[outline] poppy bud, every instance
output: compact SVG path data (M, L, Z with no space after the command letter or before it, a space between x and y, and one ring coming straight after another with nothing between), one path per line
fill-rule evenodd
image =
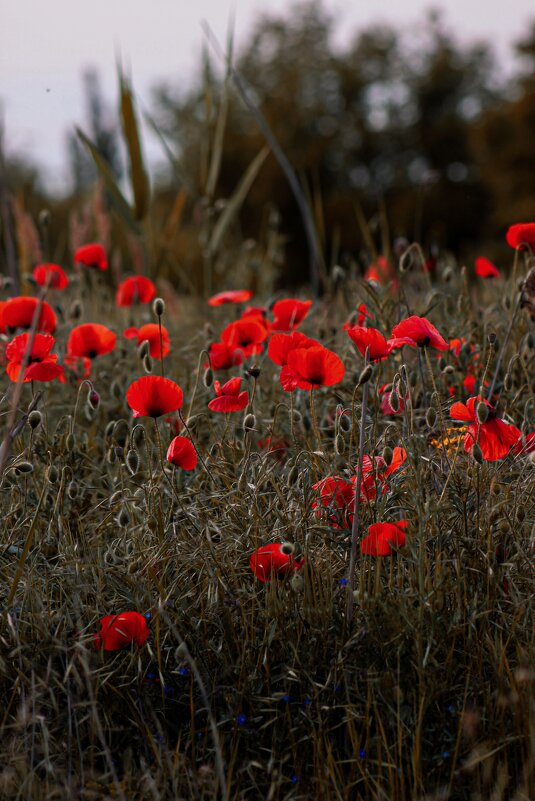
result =
M345 415L341 415L339 422L340 429L343 431L347 433L351 430L351 419L349 416Z
M256 379L260 376L261 371L259 367L255 365L250 368L246 370L246 373L255 379Z
M367 383L373 375L373 366L369 363L361 372L358 379L357 386L360 386Z
M123 528L127 526L130 521L130 516L126 508L127 507L123 507L120 512L118 518L118 524Z
M496 334L494 332L490 332L487 337L489 344L493 346L496 344L497 338Z
M90 390L87 400L90 407L94 410L98 409L100 402L100 397L98 393L94 390Z
M71 480L68 485L67 487L67 491L68 497L72 500L76 499L78 495L78 487L77 483L73 480Z
M210 388L212 386L213 382L213 370L209 367L207 367L204 373L203 380L204 385L206 388Z
M472 451L472 455L474 459L478 464L482 464L484 460L483 457L482 451L478 443L476 442L473 446Z
M504 378L503 386L506 391L511 391L511 390L513 386L513 381L511 373L507 372Z
M302 416L303 427L304 427L306 431L310 431L311 429L311 422L310 418L307 413Z
M74 433L70 432L66 437L65 441L65 445L68 451L71 452L75 449L76 441Z
M447 365L447 363L444 357L442 356L440 356L438 363L439 369L443 372Z
M442 371L443 375L450 375L454 373L455 372L455 368L451 365L446 365Z
M186 427L191 430L195 429L200 420L201 416L200 414L196 414L198 415L193 415L189 417L186 421Z
M334 445L335 451L338 455L343 455L345 451L345 442L344 437L340 434L338 434L335 439Z
M382 457L386 465L390 465L392 461L393 455L393 451L391 447L390 446L386 446L383 450L382 455Z
M130 473L134 475L138 472L139 468L139 455L137 451L132 447L127 453L125 463Z
M69 316L71 320L78 320L82 316L83 310L83 306L80 300L75 300L71 305L69 311Z
M188 650L186 645L183 641L175 650L174 655L176 662L184 660L187 656Z
M244 427L245 431L250 431L255 429L256 425L256 419L254 414L250 413L245 416L244 423Z
M54 484L56 483L59 477L59 472L58 468L54 465L50 465L47 469L46 473L46 477L49 483Z
M116 461L116 455L115 450L113 447L108 449L106 458L108 463L113 465Z
M42 413L38 410L33 410L28 417L28 421L31 428L35 429L39 426L42 421Z
M152 360L149 354L146 354L143 358L142 362L144 371L149 374L152 373L153 366L152 361Z
M116 421L111 420L106 426L105 430L104 435L106 439L110 438L113 434L116 423Z
M435 410L432 406L427 410L426 417L426 423L429 428L433 428L436 422L437 415Z
M152 308L155 315L159 317L163 316L165 309L165 301L159 297L154 300Z
M531 332L527 334L526 342L526 346L532 350L535 346L535 338L534 334Z
M481 424L485 423L488 418L489 411L489 407L484 403L480 402L477 407L476 411L478 422Z
M414 370L410 372L409 376L409 380L410 386L415 387L418 381L418 375L417 371Z
M292 412L292 419L294 423L300 423L302 419L302 414L296 409L295 408Z
M299 471L298 467L295 463L290 470L287 477L287 483L289 487L295 484L299 476Z
M304 587L304 580L300 573L295 573L290 582L291 589L295 592L298 593L302 591Z
M400 401L399 396L396 392L392 392L390 395L389 399L389 403L393 411L395 412L399 411L400 405Z
M148 339L144 339L138 346L137 351L138 357L142 360L149 354L150 348L150 343Z
M22 473L25 474L33 472L34 467L32 463L28 461L22 461L13 466L18 473Z

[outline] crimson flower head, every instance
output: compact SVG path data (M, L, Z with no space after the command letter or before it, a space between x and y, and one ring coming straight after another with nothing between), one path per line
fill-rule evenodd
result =
M276 302L273 306L271 310L274 316L274 320L271 327L275 331L290 331L298 327L307 315L312 304L312 300L303 301L296 299L288 298Z
M230 345L220 342L215 342L210 345L209 351L210 359L210 364L213 370L225 370L243 363L244 357L241 349L237 349ZM204 365L205 368L209 366L208 361Z
M305 390L310 390L322 386L330 386L340 383L345 373L345 368L340 358L333 352L319 345L308 348L299 348L289 351L286 365L281 369L280 380L282 386L285 391L293 391L297 388Z
M149 629L145 616L137 612L128 611L113 615L109 615L100 619L101 628L100 633L93 634L93 642L96 649L102 648L106 651L115 651L128 648L132 642L140 647L144 645L149 635Z
M311 487L319 493L319 500L312 501L311 508L315 510L316 516L321 516L322 509L326 509L328 513L328 519L334 528L350 528L353 520L355 495L355 487L352 482L339 476L328 476Z
M116 334L103 325L95 323L87 323L74 327L70 333L67 344L67 354L70 358L74 357L79 358L87 358L92 359L107 354L114 350L116 342Z
M318 341L308 337L297 331L295 331L290 334L278 333L272 336L268 344L268 356L274 363L280 366L286 366L289 352L298 348L305 349L316 346L321 346Z
M249 395L247 391L240 391L242 379L239 377L233 377L222 386L218 380L214 380L214 388L217 396L209 402L208 406L212 411L221 412L233 412L243 410L247 405L249 401Z
M222 331L220 339L222 343L235 350L240 350L245 358L262 352L262 344L267 337L267 331L265 327L257 317L248 317L246 318L237 320L231 323Z
M520 223L510 226L506 235L506 241L511 247L517 250L525 249L528 247L535 251L535 222L530 223Z
M387 358L394 349L400 347L405 344L412 344L412 340L406 337L387 340L377 329L370 327L365 327L356 325L347 329L347 333L363 356L365 355L367 348L370 361L375 362L381 361Z
M9 329L30 329L39 302L38 299L30 296L17 296L8 300L0 306L0 331L5 333ZM36 330L39 332L53 334L56 328L57 322L56 316L52 308L46 301L42 301Z
M170 352L170 339L169 334L165 326L161 325L161 348L160 345L160 326L156 323L148 323L139 328L133 327L128 328L123 332L123 336L128 339L136 339L139 346L143 341L149 341L149 352L151 357L156 359L161 357L165 358Z
M497 417L496 411L487 400L483 401L488 408L488 415L485 423L479 423L477 416L477 405L482 402L481 397L470 397L465 404L460 402L453 403L450 409L450 418L457 420L470 423L464 439L464 452L472 452L474 444L478 441L484 460L489 461L495 461L505 457L510 452L512 447L519 441L521 434L519 429Z
M36 333L34 337L31 349L24 372L23 382L35 381L46 382L64 375L64 368L57 364L58 355L50 353L55 343L54 336ZM10 379L16 383L19 377L30 335L28 332L17 336L9 344L6 349L7 364L6 371Z
M92 244L87 244L77 249L74 254L74 261L82 264L87 267L94 268L100 270L106 270L108 267L108 263L106 253L104 247L98 243L90 243Z
M257 579L264 583L268 582L272 578L282 578L294 574L304 566L304 557L299 557L295 556L295 546L291 543L273 543L259 548L251 554L249 563L252 571Z
M169 446L166 457L168 462L179 468L189 471L194 469L197 463L197 454L191 440L183 436L176 436L172 441Z
M412 316L402 321L392 329L392 334L393 338L407 338L413 341L413 346L426 347L431 347L440 350L446 350L449 348L448 344L443 338L435 327L424 317Z
M127 403L133 411L133 416L137 418L143 416L156 418L173 412L181 408L183 401L183 393L179 385L170 379L158 376L143 376L132 383L127 390L126 397Z
M486 278L495 278L501 276L500 272L494 264L484 257L481 256L476 258L475 263L475 273L477 277Z
M400 520L395 523L377 523L369 526L367 536L362 539L360 543L360 549L362 554L372 556L388 556L392 554L395 549L404 547L406 540L405 530L408 525L408 520Z
M248 301L252 296L252 291L248 290L228 290L219 293L209 298L207 302L210 306L215 307L229 303L240 303Z
M117 289L116 296L116 305L120 307L128 307L137 304L145 304L153 300L156 295L156 287L150 279L144 276L133 276L127 278L120 283Z
M367 268L364 276L364 280L370 282L374 282L380 285L385 285L391 281L396 282L396 274L393 266L385 257L381 255L373 262Z
M62 268L58 265L53 263L44 263L42 264L38 264L33 270L32 274L34 279L39 286L47 286L52 289L62 290L66 288L69 282L66 274Z

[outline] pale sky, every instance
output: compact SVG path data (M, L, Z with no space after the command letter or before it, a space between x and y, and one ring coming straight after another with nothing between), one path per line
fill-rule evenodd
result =
M233 11L235 35L238 47L245 42L259 13L283 11L293 4L290 0L88 0L0 0L0 17L2 21L2 46L0 52L0 107L5 126L7 152L26 155L43 168L49 185L57 189L65 188L67 179L65 132L76 124L83 128L85 124L81 72L90 65L98 68L105 97L114 108L117 101L116 56L120 53L124 63L129 65L135 89L143 104L150 107L152 87L162 79L179 86L189 82L198 64L203 37L201 21L206 19L221 42L225 41L229 17ZM374 22L388 22L407 30L419 24L430 6L442 8L449 28L455 31L460 41L487 40L493 44L505 74L515 70L511 44L524 34L535 17L535 0L444 0L440 3L422 0L324 0L325 8L335 12L338 21L337 36L339 41ZM147 133L145 147L152 162L158 157L158 145Z

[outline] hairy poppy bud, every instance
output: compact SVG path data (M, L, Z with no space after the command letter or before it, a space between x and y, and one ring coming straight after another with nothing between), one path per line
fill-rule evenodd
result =
M34 468L33 464L28 461L22 461L13 466L17 472L21 473L25 473L25 474L33 472Z
M477 405L477 409L476 411L478 422L482 424L485 423L488 418L489 408L485 403L481 402Z
M138 472L139 468L139 455L137 451L132 447L127 453L125 463L130 473L134 475Z
M129 524L130 520L130 516L126 508L127 507L123 507L120 512L118 518L118 523L121 527L125 527Z
M71 320L78 320L82 316L83 310L83 306L80 300L75 300L71 305L69 311L69 316Z
M346 444L344 438L341 434L338 434L335 439L334 445L335 451L338 455L343 455L345 451Z
M341 430L347 433L351 430L352 422L351 424L351 419L348 415L342 414L339 420L339 425Z
M138 357L142 360L149 354L150 348L150 343L148 339L144 339L138 346L137 351Z
M369 363L361 372L359 376L357 386L360 386L367 383L373 375L373 366Z
M152 360L149 354L146 354L143 358L142 362L143 366L143 370L144 369L146 373L151 374L152 373L153 365Z
M472 451L472 455L474 459L478 464L482 464L484 460L482 451L478 443L476 442L473 446Z
M531 332L527 334L526 340L526 344L528 348L533 349L535 346L535 338L534 334Z
M390 395L389 399L389 403L391 407L394 412L398 412L400 408L400 401L398 393L394 391Z
M67 488L67 492L68 496L71 500L75 500L78 495L78 484L73 480L71 480L68 485Z
M210 388L212 386L213 382L213 372L211 368L207 367L204 373L203 380L204 385L206 388Z
M152 308L155 315L159 317L163 316L165 309L165 301L159 297L154 300Z
M382 453L382 457L386 465L390 465L392 461L393 455L393 451L391 447L389 446L385 446Z
M292 419L294 423L300 423L302 419L302 414L296 409L295 408L292 412Z
M295 484L299 476L299 471L298 467L295 463L290 470L287 477L287 483L289 487Z
M104 435L106 439L110 438L113 435L115 426L117 421L111 420L106 426L105 430Z
M281 548L281 552L287 555L294 554L296 549L296 548L295 544L287 541L286 541L282 543Z
M32 429L36 429L40 425L42 421L42 413L38 410L34 410L28 415L28 420L29 424Z
M503 386L506 391L511 391L511 390L513 386L513 381L511 373L507 372L504 378Z
M511 308L511 301L509 296L505 295L502 299L502 306L505 311L509 311Z
M87 400L89 405L93 410L97 409L100 403L100 397L98 393L94 390L90 390Z
M183 641L175 650L174 654L176 661L181 661L187 657L188 651L186 644Z
M113 447L108 449L106 457L108 463L113 465L116 461L116 453L114 448Z
M65 445L68 451L71 452L74 450L76 443L76 439L74 433L70 432L66 437L65 441Z
M50 465L47 469L46 473L46 477L49 483L55 484L58 480L59 476L59 472L58 468L54 465Z
M455 372L455 368L451 365L446 365L442 371L444 375L450 375L454 373Z
M335 288L342 284L346 277L346 271L342 267L338 265L334 265L331 275L333 284Z
M303 425L306 431L310 431L312 426L311 425L311 420L308 414L303 414L302 419Z
M256 425L256 419L254 414L250 413L245 416L244 423L244 427L245 431L250 431L255 429Z
M487 337L489 344L493 346L496 344L497 338L496 333L492 332L490 332Z
M260 368L258 366L254 366L246 370L246 373L255 379L257 379L259 376L261 372Z
M433 428L436 422L437 415L435 410L432 406L427 410L426 417L426 423L429 428Z
M446 284L450 282L453 276L453 269L449 266L444 269L442 275L443 280Z
M409 377L409 382L412 387L415 387L418 381L418 375L417 371L414 370L410 372Z
M301 592L304 587L304 581L302 575L296 572L290 581L290 585L292 590L297 593Z

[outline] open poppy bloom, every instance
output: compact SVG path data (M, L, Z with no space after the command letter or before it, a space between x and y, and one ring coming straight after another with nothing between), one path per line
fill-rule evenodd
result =
M535 250L535 222L530 223L520 223L510 226L506 235L506 241L511 247L517 250L521 250L527 247L531 248L531 250Z
M375 328L356 325L347 329L347 333L363 356L368 348L368 357L371 362L376 362L384 360L394 349L402 347L405 344L412 344L412 340L406 337L391 339L387 341L383 335Z
M443 338L438 331L426 318L413 315L397 324L392 330L392 334L393 338L407 338L413 341L413 346L424 347L430 347L439 350L446 350L449 348L448 344Z
M221 342L214 342L209 346L210 363L206 362L203 367L207 368L210 364L213 370L225 370L243 363L244 358L242 350Z
M345 373L345 368L340 358L333 352L319 345L308 348L299 348L289 351L287 358L287 364L281 369L280 380L282 386L285 391L293 391L297 388L305 390L310 390L322 386L330 386L340 383Z
M500 277L501 274L494 264L484 257L477 257L475 261L475 273L477 277L486 278L493 278Z
M334 528L351 528L353 520L355 496L355 487L352 482L339 476L328 476L311 487L319 493L319 501L313 501L311 507L315 512L316 516L321 516L321 510L325 508L328 512L328 519Z
M34 337L31 349L24 372L23 382L35 381L46 382L64 375L64 368L57 364L58 355L50 353L55 343L54 336L36 333ZM30 336L29 332L16 336L9 344L6 349L6 357L8 361L6 371L11 381L16 382L19 377Z
M58 265L53 263L45 263L43 264L39 264L33 269L32 274L34 279L39 286L47 286L52 289L62 290L66 288L69 282L66 274L62 268Z
M479 423L477 416L477 405L482 402L480 397L472 397L467 400L466 404L459 402L454 403L450 409L450 418L457 420L470 423L464 438L464 452L471 452L475 443L479 443L483 457L487 461L495 461L505 457L522 436L519 429L497 417L495 409L487 400L483 401L489 410L487 420L483 423Z
M93 634L93 642L96 649L102 648L106 651L115 651L128 648L132 642L140 647L144 645L150 633L145 616L137 612L129 611L113 615L109 615L100 619L101 628L100 633Z
M156 418L174 412L182 407L183 399L183 393L179 385L170 379L158 376L142 376L130 385L126 394L127 403L133 411L133 416L136 418L144 416Z
M322 347L318 341L308 337L297 331L295 331L290 334L278 333L272 336L268 344L268 356L274 363L280 366L286 366L289 352L298 348L305 349L316 346Z
M263 348L262 344L267 337L267 330L260 320L256 317L250 317L237 320L227 325L220 335L221 342L229 347L242 352L244 359L261 352Z
M520 438L517 442L513 447L511 451L514 455L518 456L522 456L530 454L535 453L535 431Z
M116 342L116 334L103 325L95 323L87 323L74 327L70 333L67 344L67 353L69 357L74 357L78 358L83 357L91 359L107 354L114 350Z
M33 318L39 303L38 299L30 296L19 296L9 299L0 306L0 331L6 332L9 329L30 329L32 324ZM42 301L36 331L43 333L53 334L56 328L57 322L56 316L52 308L46 301Z
M219 293L209 298L207 302L209 306L216 307L228 303L240 303L245 302L251 298L253 293L249 290L228 290Z
M133 276L127 278L120 283L117 289L116 296L116 305L120 307L128 307L137 304L144 304L148 303L156 297L156 287L150 279L144 276Z
M74 261L83 264L84 266L101 270L106 270L108 267L108 263L106 253L104 247L98 243L92 243L83 246L77 249L74 254Z
M161 325L161 348L160 345L160 326L156 323L148 323L139 328L133 327L128 328L123 332L123 336L128 339L136 339L138 347L144 341L149 341L149 353L152 358L160 358L160 354L164 358L170 353L170 339L169 334L165 326Z
M387 482L387 478L400 469L406 460L407 454L405 449L398 446L393 449L393 454L391 462L387 465L382 456L375 456L371 457L367 454L363 454L362 467L361 496L361 500L366 501L371 501L375 499L379 489L383 493L389 490L389 486ZM354 485L356 485L357 477L355 474L351 480Z
M288 298L275 302L271 310L274 316L274 320L271 327L275 331L290 331L298 327L307 315L312 304L311 300L304 301Z
M181 469L189 471L194 469L197 463L197 453L190 439L183 436L176 436L172 441L169 446L166 457L168 462Z
M252 571L257 579L264 583L269 581L272 577L281 578L292 575L302 568L304 564L304 557L299 557L295 556L295 546L291 543L274 543L268 545L262 546L252 553L249 563Z
M367 268L363 279L368 282L374 282L380 285L385 285L391 281L397 282L395 270L393 266L385 257L381 255L373 262Z
M406 540L405 530L409 524L408 520L400 520L395 523L377 523L369 526L367 536L362 539L360 543L360 549L362 554L372 556L390 556L396 549L404 547Z
M233 412L243 410L247 405L249 401L249 395L247 391L240 391L242 379L239 377L233 377L222 386L218 380L214 380L214 388L217 396L209 402L208 406L212 411L221 412Z

